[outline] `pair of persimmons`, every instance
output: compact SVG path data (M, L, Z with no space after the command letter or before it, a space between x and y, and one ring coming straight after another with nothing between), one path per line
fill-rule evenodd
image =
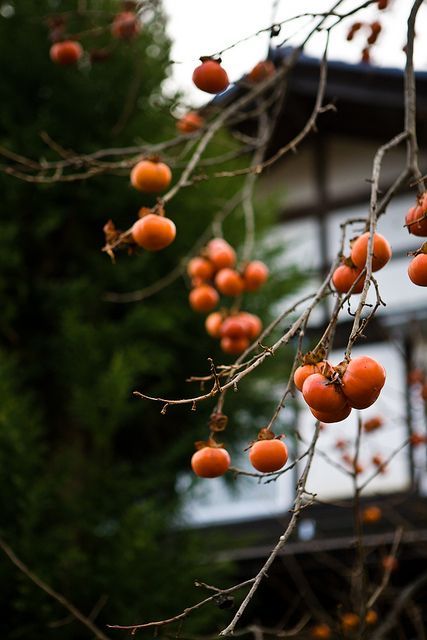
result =
M365 277L362 272L366 262L370 233L366 232L351 243L351 253L349 258L344 257L342 263L335 271L332 277L332 282L336 290L340 293L347 293L352 289L351 293L361 293L364 287ZM416 205L410 208L405 218L405 225L411 234L420 237L427 237L427 191L418 197ZM425 242L419 250L414 253L414 257L408 267L408 276L413 283L419 286L427 286L427 242ZM372 271L378 271L387 264L391 257L392 251L389 242L380 234L374 233Z
M267 428L260 431L257 441L251 444L249 451L249 458L250 462L255 469L263 473L275 472L281 469L286 463L288 459L288 449L285 443L281 440L282 436L276 437L271 430ZM197 476L205 478L214 478L224 475L229 468L231 463L230 455L222 445L217 443L211 438L206 442L195 443L198 450L193 454L191 461L191 465L194 472Z
M405 218L405 224L410 234L420 237L427 237L427 192L417 198L417 204L409 210ZM419 250L415 252L415 256L411 261L408 268L408 273L409 277L413 283L419 286L427 286L427 242L425 242Z

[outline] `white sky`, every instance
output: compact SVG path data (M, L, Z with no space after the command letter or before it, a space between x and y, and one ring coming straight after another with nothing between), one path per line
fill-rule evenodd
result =
M173 74L168 86L183 90L188 101L195 106L205 103L211 98L194 87L191 80L192 72L200 56L212 54L272 23L272 10L275 0L216 0L212 2L205 0L164 0L164 6L169 19L168 31L173 41L172 59L180 62L173 65ZM380 18L384 30L372 52L374 64L384 66L403 66L405 57L402 48L406 40L406 20L412 4L412 0L391 0L390 8L385 11L379 11L374 7L370 7L361 12L357 20L370 22ZM223 54L222 59L231 81L237 80L260 60L266 57L268 42L268 34L261 34ZM342 59L358 63L364 39L360 36L353 42L347 42L345 38L349 26L356 18L349 18L333 32L330 44L330 59ZM322 12L330 8L334 0L278 0L277 14L274 20L278 22L295 15L310 11ZM295 32L298 27L302 27L311 19L307 17L284 26L280 35L274 42L278 43ZM418 68L427 68L427 51L420 37L415 47L415 63ZM321 54L325 35L319 34L307 47L307 53L317 55ZM359 5L361 0L345 0L340 11L345 12ZM427 24L427 6L423 5L418 13L418 25ZM304 31L302 31L290 41L298 44Z

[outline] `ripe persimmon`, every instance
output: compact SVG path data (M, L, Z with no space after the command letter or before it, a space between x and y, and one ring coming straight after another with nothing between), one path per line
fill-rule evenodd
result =
M372 524L377 522L381 520L382 516L382 510L377 506L373 505L365 508L362 512L362 521L367 524Z
M302 390L303 396L309 407L316 411L329 414L343 411L347 406L347 400L338 385L332 382L325 376L319 373L315 373L307 377L303 385Z
M423 434L417 433L412 433L409 439L409 441L412 446L412 447L416 447L422 444L427 444L427 436Z
M193 83L201 90L211 94L215 94L223 92L229 85L229 81L227 73L223 68L219 61L208 57L201 58L202 64L195 68L192 77Z
M359 617L356 613L350 612L346 612L348 613L343 613L341 616L341 623L344 631L349 631L353 630L357 628L359 624Z
M253 314L246 312L240 312L238 315L240 321L244 324L247 337L251 340L253 340L259 336L261 332L263 327L261 319L257 316Z
M411 208L410 208L405 218L405 223L409 232L413 235L421 237L427 237L427 215L423 207L424 206L417 205Z
M214 273L214 267L212 263L208 260L202 257L197 256L189 260L187 267L187 273L190 278L197 278L202 281L209 280L213 277Z
M243 274L244 286L246 291L254 291L261 287L265 283L268 278L269 272L268 267L261 261L256 260L248 263L244 270Z
M226 336L222 338L220 344L222 351L230 355L238 355L244 352L248 348L249 344L249 339L245 336L238 338L233 338Z
M130 178L132 186L138 190L150 193L154 193L164 191L169 185L172 178L172 174L170 168L165 163L152 160L142 160L135 165L131 172Z
M192 133L202 128L204 124L204 118L194 111L190 111L184 115L177 121L176 126L180 133L185 134Z
M386 238L378 233L374 233L374 238L372 264L372 271L377 271L386 265L392 255L392 251L389 243ZM360 269L364 269L366 262L370 233L366 232L360 236L352 243L351 252L351 261Z
M213 478L221 476L225 474L229 467L231 462L228 452L223 447L217 447L205 446L194 453L191 460L191 466L195 474L200 477L207 478Z
M371 418L364 422L363 424L363 428L366 433L369 433L376 430L382 426L384 422L380 415L375 417Z
M313 364L304 364L298 367L295 371L293 380L297 389L301 392L304 383L307 377L316 373L321 373L325 364L323 361Z
M381 473L385 473L387 470L383 456L379 454L375 454L372 458L372 464L377 467L380 472Z
M408 275L411 281L415 284L419 286L427 286L427 253L420 253L412 259L408 267Z
M365 621L367 625L375 625L378 621L378 615L375 610L371 609L369 609L366 613L365 617Z
M368 407L374 403L378 397L386 379L386 373L384 367L375 360L367 356L361 356L351 360L348 364L344 362L338 365L337 369L343 371L342 379L342 391L351 407L358 409L363 409Z
M221 328L223 321L223 315L219 312L213 312L206 317L205 323L205 327L207 332L211 337L216 338L220 338L221 334Z
M225 319L222 325L221 330L221 337L228 337L232 339L239 339L244 337L248 337L246 334L246 328L244 323L240 320L239 316L231 316Z
M274 63L270 60L265 60L257 63L247 75L246 79L253 83L257 83L262 81L272 76L275 72L275 68Z
M203 313L207 313L216 307L219 301L219 295L215 288L207 284L203 284L196 287L189 293L189 303L193 310Z
M255 469L263 473L276 471L280 469L286 464L288 457L288 449L285 443L279 439L274 438L272 439L265 439L256 441L251 447L249 453L249 458L252 465Z
M352 267L342 263L334 272L332 278L332 282L335 288L338 293L347 293L351 288L363 270L356 267ZM365 276L361 276L352 291L352 294L357 294L362 292L365 280Z
M140 29L140 25L136 14L130 11L125 11L116 15L111 26L111 32L113 36L118 39L128 40L134 38L138 33Z
M384 570L391 573L397 570L399 566L399 563L395 556L389 555L387 555L382 559L381 564Z
M311 637L317 640L330 640L332 632L330 626L325 623L320 623L315 625L311 628L310 633Z
M240 274L236 271L230 268L226 268L219 270L215 277L215 284L217 288L223 295L230 296L238 296L243 292L244 288L244 282Z
M71 65L76 64L83 55L83 48L77 41L65 40L64 41L58 42L52 45L50 49L50 57L53 62L60 65Z
M208 244L206 248L206 256L214 265L215 269L218 270L225 268L231 268L235 266L236 262L236 254L234 250L228 242L221 238L213 238Z
M347 403L343 408L338 411L333 412L329 412L317 411L309 407L311 412L315 418L321 422L329 424L332 423L339 422L345 419L351 414L351 408Z
M136 221L132 227L131 233L134 240L138 245L149 251L157 251L163 249L171 244L175 238L176 234L176 228L173 221L163 216L154 214L149 214Z

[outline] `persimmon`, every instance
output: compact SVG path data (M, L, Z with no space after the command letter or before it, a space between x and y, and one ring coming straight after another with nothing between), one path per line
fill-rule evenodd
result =
M395 556L389 555L387 555L382 559L381 564L384 570L391 573L397 570L399 566L399 563Z
M176 234L176 228L173 221L163 216L154 214L149 214L136 221L132 227L131 233L134 240L138 245L149 251L157 251L163 249L171 244L175 238Z
M377 271L384 267L388 262L392 255L391 246L384 236L376 232L374 235L372 264L372 271ZM351 249L351 259L357 268L364 269L366 262L370 233L366 232L357 238L353 243Z
M246 312L240 312L238 315L240 322L245 326L245 330L247 337L251 340L253 340L259 336L261 332L263 327L261 319L257 316L253 314Z
M349 465L352 469L355 474L356 475L361 474L364 470L363 466L347 453L342 454L342 461Z
M195 257L190 259L187 265L187 273L190 278L197 278L202 281L209 280L213 277L214 273L214 267L212 263L208 260L202 257Z
M311 628L310 633L311 637L317 640L328 640L331 636L332 631L329 625L325 623L320 623L315 625Z
M372 524L377 522L381 520L382 516L382 510L377 506L373 505L365 508L362 512L362 521L367 524Z
M217 305L219 301L219 295L215 288L207 284L203 284L196 287L189 293L189 302L192 309L198 312L206 313L214 309Z
M370 419L369 419L363 423L363 428L366 433L369 433L376 430L382 426L384 422L382 418L379 416L377 416Z
M419 205L417 205L411 208L410 208L405 218L405 223L409 232L413 235L421 237L427 237L427 215L423 207Z
M347 440L339 439L335 441L335 448L339 450L346 450L349 444Z
M215 284L217 288L223 295L230 296L235 296L239 295L243 292L244 288L244 282L240 274L236 271L230 268L226 268L219 270L215 277Z
M355 33L360 30L362 26L362 22L354 22L350 27L347 33L346 39L349 41L353 40Z
M379 10L383 10L387 8L389 4L389 0L378 0L378 8Z
M205 323L205 327L207 332L211 337L216 338L220 338L221 334L221 328L223 321L223 315L219 312L213 312L206 317Z
M134 38L140 30L140 25L136 14L130 11L125 11L116 15L111 26L111 32L113 36L118 39L128 40Z
M343 628L345 631L349 631L353 630L357 628L359 624L359 617L356 613L350 612L346 613L341 614L341 624Z
M324 423L330 424L331 423L339 422L345 419L351 414L351 408L347 403L343 408L338 411L333 412L329 412L317 411L309 407L311 412L316 419Z
M194 453L191 459L191 467L196 475L203 478L213 478L221 476L225 474L229 467L231 462L229 453L223 447L217 447L205 446Z
M76 64L83 55L83 48L77 41L65 40L64 41L58 42L52 45L50 49L50 57L53 62L60 65L71 65Z
M408 384L411 385L420 384L424 383L425 379L425 374L423 370L419 368L415 368L408 372Z
M238 338L233 338L226 336L222 338L220 344L222 351L230 355L238 355L244 352L248 347L250 343L248 338L245 336Z
M420 253L412 259L408 267L408 275L411 281L415 284L423 287L427 286L427 253Z
M307 377L303 385L302 390L303 396L309 407L319 412L330 414L339 412L345 409L348 404L346 398L338 385L332 382L324 374L316 373Z
M313 364L304 364L298 367L295 372L293 380L297 389L301 392L304 383L307 377L316 373L321 373L325 364L323 361Z
M347 293L351 288L363 270L356 267L352 267L342 263L334 272L332 278L332 283L338 293ZM352 294L357 294L362 292L365 280L365 276L361 276L352 291Z
M383 456L379 454L375 454L372 458L372 464L377 467L381 474L382 473L386 473L387 470Z
M236 254L234 250L228 242L221 238L213 238L208 244L206 248L206 256L214 265L215 269L218 270L225 268L231 268L235 266L236 262Z
M180 133L185 134L192 133L199 130L203 127L204 123L204 118L194 111L190 111L184 115L177 121L176 126Z
M412 447L416 447L422 444L427 444L427 436L423 434L418 433L414 433L410 435L409 441L412 446Z
M258 289L265 283L268 278L269 272L268 267L261 261L256 260L248 263L243 272L244 287L246 291L254 291Z
M378 615L376 611L372 609L369 609L366 613L365 617L365 621L367 625L375 625L378 621Z
M170 168L163 162L151 160L142 160L135 165L131 172L130 178L132 186L138 190L150 193L154 193L164 191L169 185L172 178L172 174Z
M363 409L368 407L376 401L386 380L386 373L384 367L375 360L367 356L361 356L351 360L348 364L343 363L337 367L337 369L344 368L344 372L342 376L342 391L350 406L357 409Z
M247 75L246 79L253 83L258 83L272 76L275 72L275 68L274 63L270 60L265 60L257 63Z
M229 81L227 73L221 65L219 60L212 59L212 58L205 57L201 58L202 64L195 68L192 77L193 83L201 90L211 94L217 94L223 92L229 85Z
M228 337L232 339L238 339L248 337L246 334L246 328L244 324L238 316L231 316L225 319L221 327L221 337Z
M252 465L255 469L263 473L276 471L282 468L286 463L288 459L288 449L285 443L279 439L274 438L270 439L258 440L252 445L249 451L249 458Z

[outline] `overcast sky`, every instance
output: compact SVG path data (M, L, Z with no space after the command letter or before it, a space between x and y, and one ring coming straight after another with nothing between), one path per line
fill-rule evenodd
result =
M200 56L212 54L272 23L272 10L276 0L216 0L209 2L205 0L164 0L165 9L169 18L168 30L173 42L172 57L176 62L173 66L173 75L168 85L184 90L189 101L196 106L206 102L209 97L194 87L191 81L192 72ZM405 25L412 0L391 0L390 9L381 12L372 6L361 12L358 20L370 22L380 17L383 27L383 32L373 50L373 63L383 66L404 66L402 47L405 42ZM253 67L256 62L266 57L268 45L268 34L262 34L224 53L222 59L231 81L236 80ZM348 19L343 26L334 30L330 45L330 58L359 62L362 45L362 37L347 43L345 36L352 19ZM321 12L331 7L333 0L278 0L275 21L280 21L295 15L309 11ZM306 17L285 26L277 39L273 42L277 43L293 34L298 28L303 29L289 41L295 43L299 42L310 19ZM415 61L418 68L427 68L427 49L420 38L415 47ZM324 35L319 34L307 47L307 52L314 55L320 55L324 42ZM340 11L344 12L360 4L360 0L345 0ZM427 20L427 6L423 5L419 12L418 25L425 25Z

